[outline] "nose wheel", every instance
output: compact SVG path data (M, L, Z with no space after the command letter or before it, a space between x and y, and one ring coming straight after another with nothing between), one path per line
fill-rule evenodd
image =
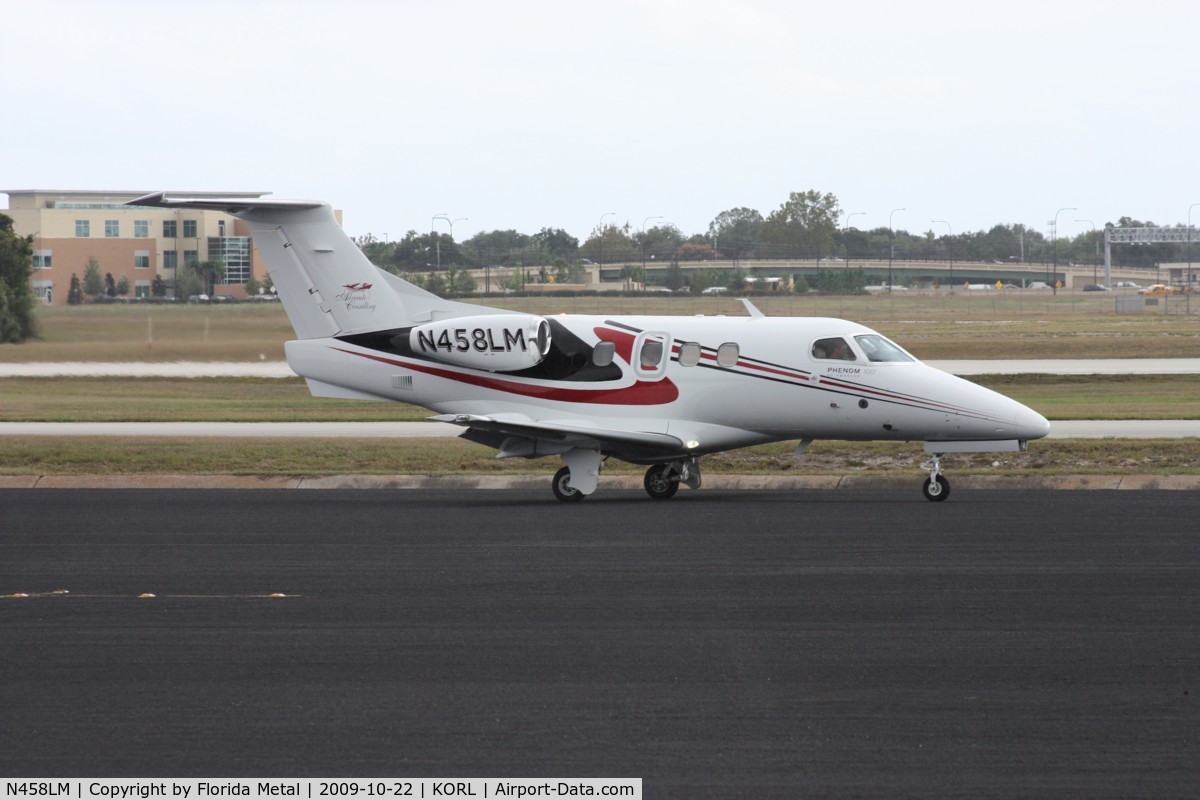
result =
M940 461L943 454L935 452L921 467L929 470L929 476L923 484L923 494L927 500L940 502L948 498L950 491L950 483L941 472Z

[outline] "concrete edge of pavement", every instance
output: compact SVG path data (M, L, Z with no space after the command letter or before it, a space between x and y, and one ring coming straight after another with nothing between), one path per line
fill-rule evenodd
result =
M154 475L0 476L0 489L383 489L406 490L435 489L468 489L489 490L549 488L551 474L540 475L338 475L307 477L277 477L218 475ZM1200 490L1200 475L1157 475L1153 474L1026 476L950 475L953 488L967 490L1003 489L1009 490ZM863 489L911 488L921 481L921 473L915 472L910 475L712 475L704 477L703 488L732 490ZM643 478L635 475L601 477L600 489L641 489Z

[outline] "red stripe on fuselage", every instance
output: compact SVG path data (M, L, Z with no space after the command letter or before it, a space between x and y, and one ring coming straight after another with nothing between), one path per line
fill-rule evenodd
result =
M638 381L631 386L590 389L580 389L524 383L482 375L455 372L421 362L401 361L381 356L338 348L332 348L338 351L402 368L487 389L533 398L561 402L612 405L660 405L674 402L679 396L678 388L670 380L650 381Z

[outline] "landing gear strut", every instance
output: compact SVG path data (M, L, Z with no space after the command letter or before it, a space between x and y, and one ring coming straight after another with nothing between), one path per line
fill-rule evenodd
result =
M922 469L927 469L930 475L923 484L923 494L928 501L945 501L950 494L950 483L941 473L940 463L943 453L933 453L927 461L922 465Z
M647 493L651 498L659 500L671 499L677 492L681 482L696 490L701 486L701 474L698 459L692 458L685 461L678 461L652 465L645 474L644 487Z
M671 464L657 464L650 467L645 474L644 487L648 495L653 499L664 500L673 497L679 489L679 479L677 475L672 476L674 471Z

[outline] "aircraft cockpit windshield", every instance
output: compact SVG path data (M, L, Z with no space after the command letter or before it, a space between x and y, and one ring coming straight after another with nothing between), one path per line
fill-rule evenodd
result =
M830 337L817 340L813 344L811 352L813 358L824 360L856 361L857 357L845 339L841 337Z
M870 362L913 362L913 358L901 348L884 337L877 334L866 334L854 337Z

